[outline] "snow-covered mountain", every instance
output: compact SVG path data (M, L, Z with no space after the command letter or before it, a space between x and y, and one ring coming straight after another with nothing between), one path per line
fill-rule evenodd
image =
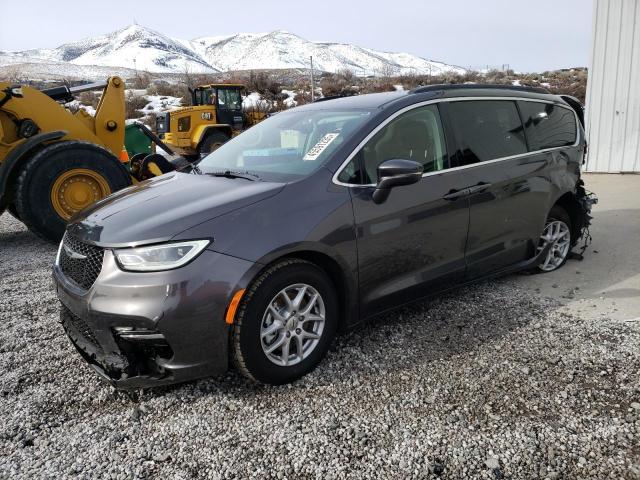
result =
M190 71L199 72L210 72L217 71L196 53L179 42L153 30L137 25L132 25L118 31L96 37L62 45L54 49L41 49L18 52L21 56L54 61L62 61L77 65L89 65L132 68L145 71L166 73L184 71L187 67Z
M464 70L441 62L430 61L407 53L391 53L372 50L349 44L318 42L312 42L286 31L280 30L261 34L239 34L223 37L203 37L185 43L213 66L223 71L235 70L309 68L309 57L313 55L314 67L322 71L333 72L348 69L359 75L401 74L401 73L436 74L454 70L459 71Z
M243 33L228 36L204 37L191 40L173 39L153 30L137 25L132 25L118 31L96 37L62 45L54 49L40 49L17 52L0 52L0 66L19 63L44 65L66 63L85 66L114 67L162 73L180 73L187 70L194 73L209 73L234 70L309 68L309 57L313 56L315 69L330 72L348 69L359 75L404 74L438 74L451 71L460 72L464 69L443 63L429 60L407 53L394 53L377 51L348 44L309 41L287 31L276 31L261 34Z

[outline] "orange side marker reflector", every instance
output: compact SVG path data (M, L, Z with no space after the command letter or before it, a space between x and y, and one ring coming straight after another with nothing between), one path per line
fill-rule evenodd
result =
M230 303L226 313L225 320L227 324L232 325L234 322L235 314L238 307L241 299L246 289L241 289L235 293Z

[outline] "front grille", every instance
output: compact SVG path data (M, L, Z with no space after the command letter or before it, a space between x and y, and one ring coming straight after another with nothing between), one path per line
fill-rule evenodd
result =
M87 341L99 350L101 350L101 347L92 330L89 326L81 317L77 316L65 306L61 304L60 318L63 325L67 328L70 326Z
M102 248L87 244L80 241L68 233L65 233L59 259L59 266L64 275L74 283L84 290L88 290L94 283L102 268L104 252Z

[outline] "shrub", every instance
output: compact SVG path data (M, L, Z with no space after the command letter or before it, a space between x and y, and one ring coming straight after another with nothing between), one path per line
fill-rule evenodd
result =
M246 85L250 93L251 92L258 92L264 97L270 100L276 100L278 95L281 93L282 87L280 83L274 78L268 75L264 72L254 73L256 72L251 71Z
M77 98L80 104L86 106L90 106L96 108L99 102L101 95L94 91L86 91L80 93Z
M340 96L353 95L358 93L358 87L354 85L354 75L349 70L334 74L329 73L323 75L320 82L320 86L324 96Z
M149 103L145 96L141 96L135 95L130 92L125 96L125 115L127 119L135 119L143 117L145 114L141 110Z
M147 94L151 95L166 96L181 98L183 104L189 103L190 95L185 85L174 84L164 81L157 81L150 84L147 88Z
M132 86L136 89L145 89L151 82L151 75L147 72L138 72L136 76L133 79Z

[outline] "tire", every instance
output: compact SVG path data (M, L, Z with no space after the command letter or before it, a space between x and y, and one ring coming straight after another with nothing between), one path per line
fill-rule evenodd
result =
M131 185L131 179L127 171L113 155L101 147L90 143L75 141L53 143L43 148L28 161L21 170L16 183L15 206L20 219L34 233L45 240L56 242L60 240L63 234L68 220L76 213L102 198L116 191ZM68 187L73 184L77 185L75 192ZM53 190L58 192L54 199Z
M229 137L225 134L219 131L208 134L201 142L198 147L198 151L201 156L205 156L214 151L218 148L223 144L229 140Z
M231 334L231 351L233 363L244 376L259 383L278 385L292 382L313 370L324 357L335 335L338 321L338 303L334 285L325 272L312 263L297 259L289 259L275 264L262 273L247 289L239 307ZM275 326L275 317L267 311L268 307L279 294L288 287L307 285L305 297L301 306L303 310L309 304L314 292L319 294L319 299L311 313L315 317L322 316L313 314L320 312L320 304L324 305L324 321L310 320L309 316L304 323L297 323L303 316L292 315L283 328L272 335L266 335L263 340L261 333L271 318ZM275 358L279 355L284 358L284 347L276 349L272 354L268 354L265 349L281 341L290 343L288 358L293 357L289 365L277 364ZM302 338L312 330L318 333L318 339ZM303 343L303 354L301 359L297 347L299 337ZM283 317L288 317L288 312Z
M538 246L538 252L542 249L544 242L543 238L550 232L550 224L559 227L558 232L559 238L553 241L552 250L549 252L553 259L548 256L536 268L539 273L547 273L556 270L564 265L569 258L569 254L574 243L574 233L571 218L564 208L558 205L554 205L548 215L544 230ZM558 248L561 244L563 248Z

